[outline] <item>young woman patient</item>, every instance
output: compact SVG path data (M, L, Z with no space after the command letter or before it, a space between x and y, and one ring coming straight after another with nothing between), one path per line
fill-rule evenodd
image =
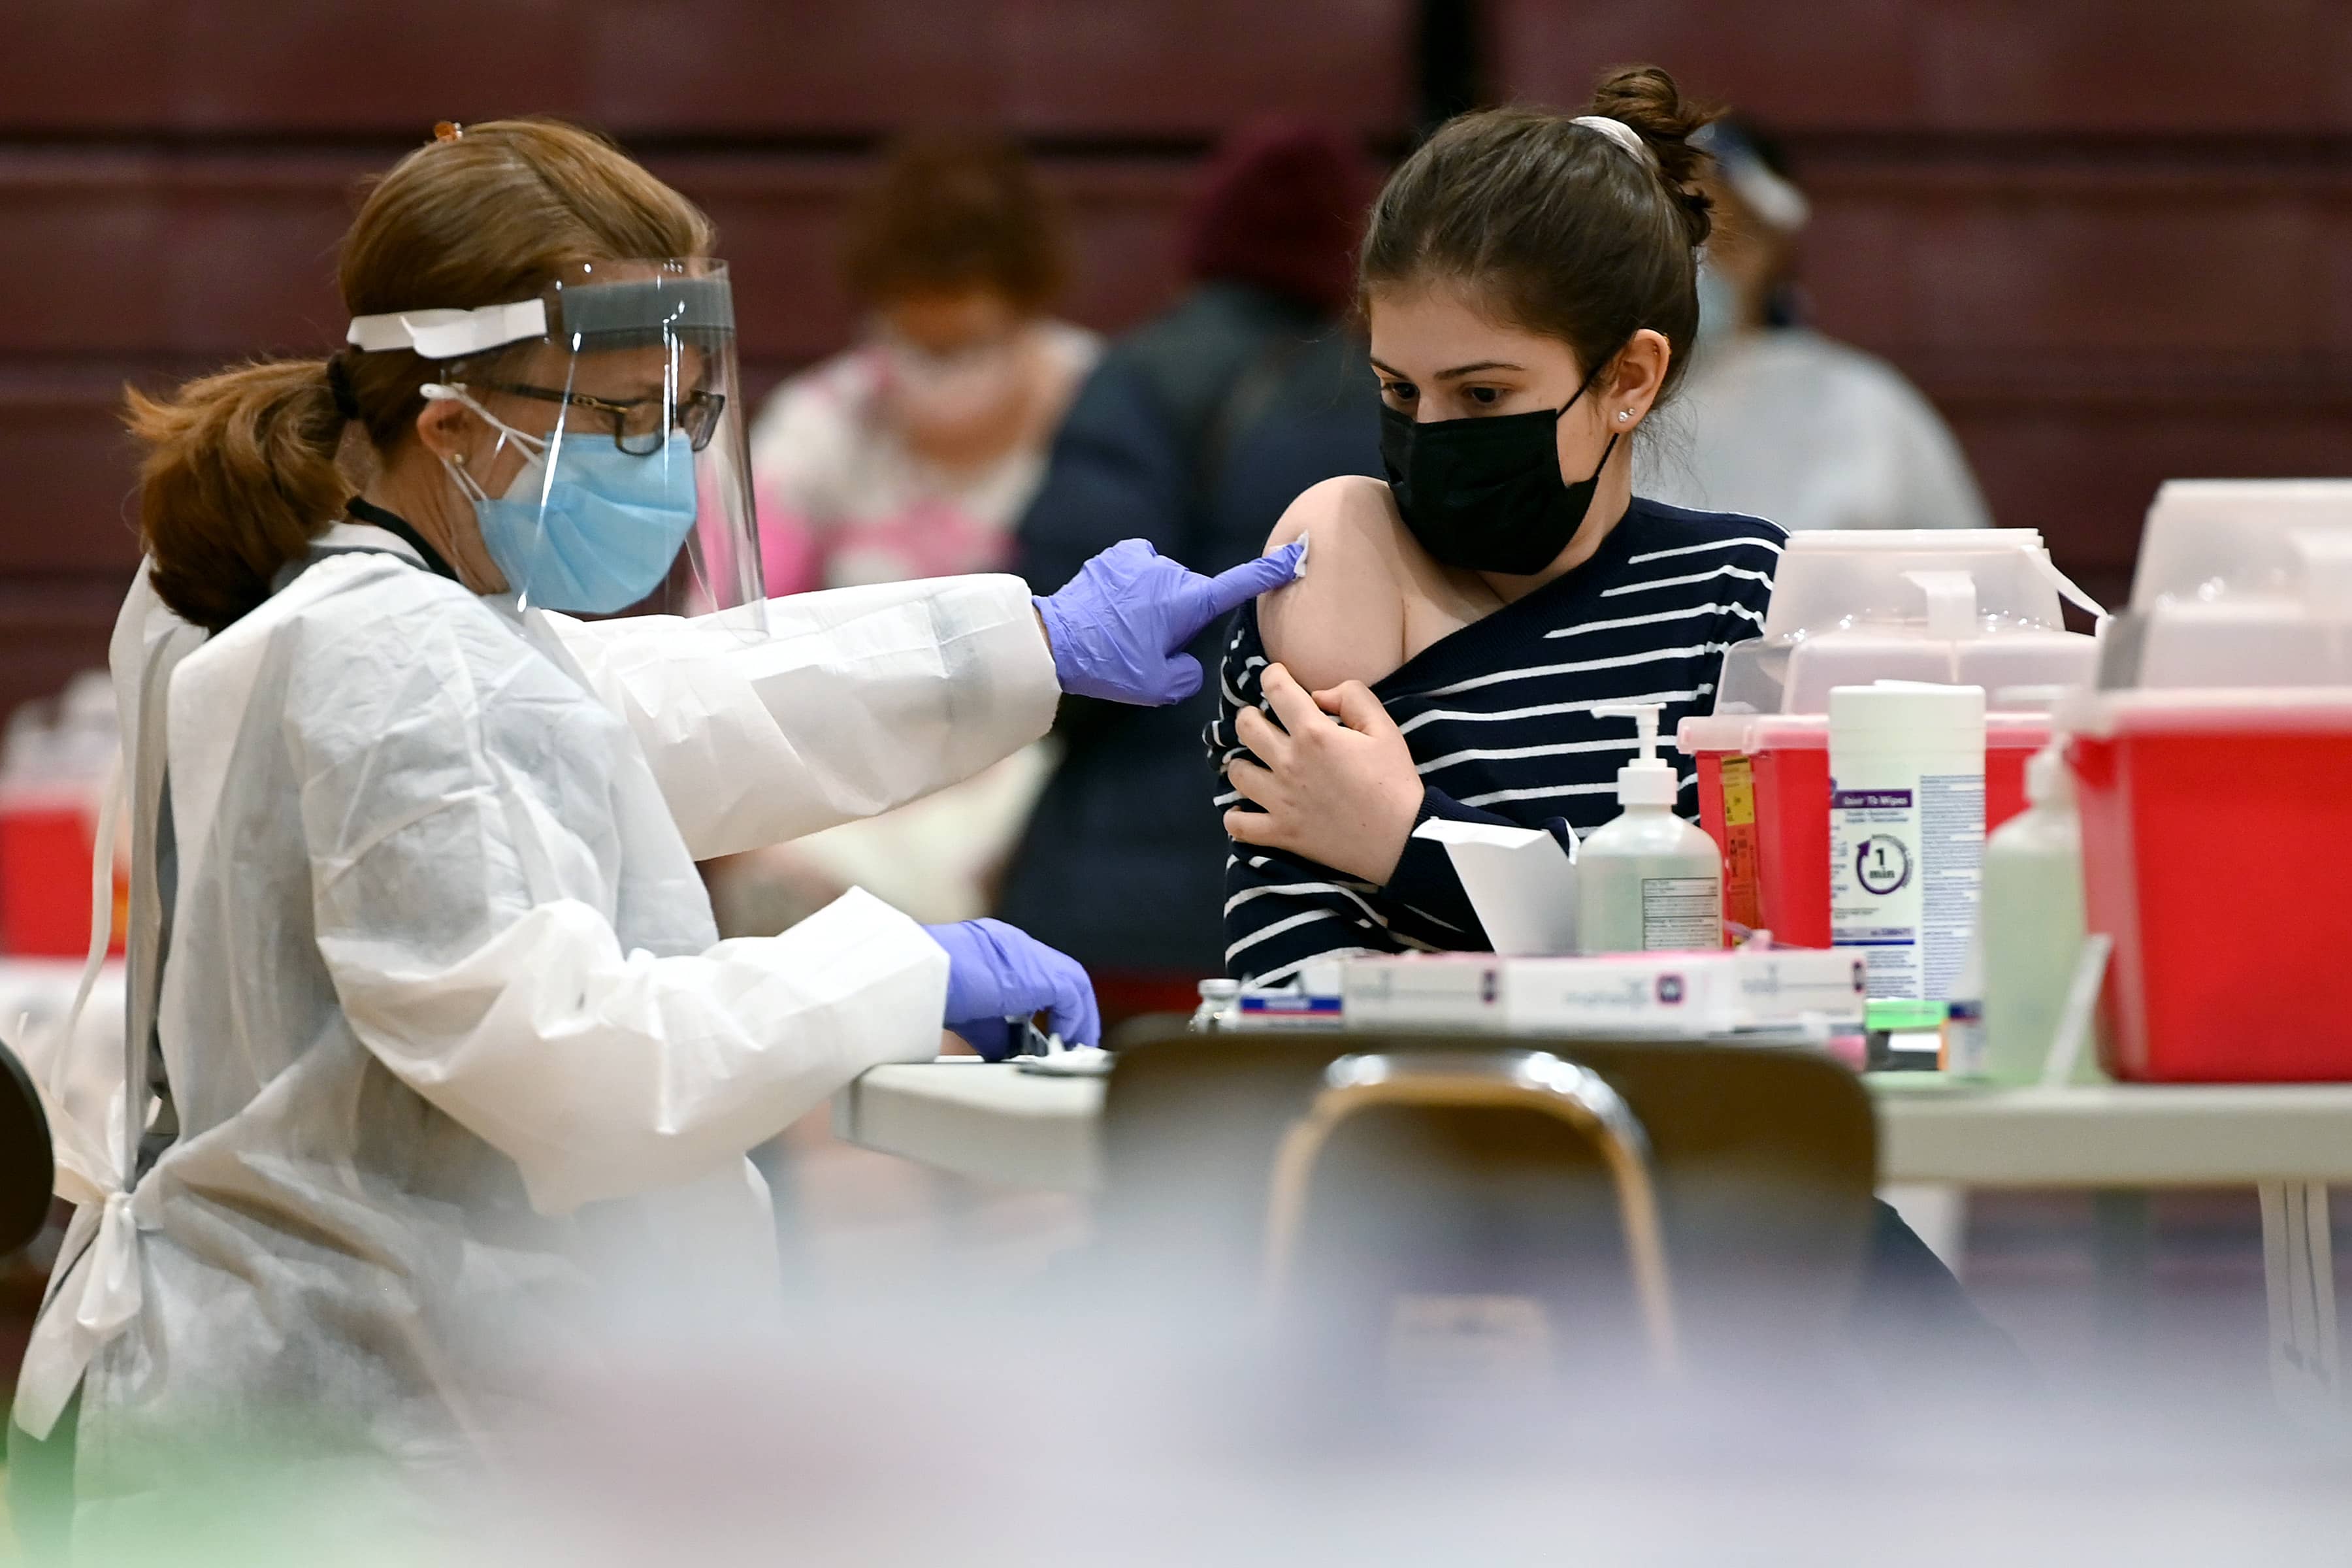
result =
M1695 255L1710 232L1706 201L1689 188L1701 155L1685 140L1703 122L1661 70L1636 67L1605 78L1586 117L1507 109L1454 120L1398 169L1372 209L1359 281L1383 399L1382 447L1390 479L1335 479L1302 494L1277 526L1275 543L1311 537L1305 579L1242 610L1223 662L1223 700L1209 739L1229 781L1228 966L1234 976L1275 983L1337 951L1484 950L1488 944L1440 846L1409 837L1430 816L1588 830L1615 816L1614 775L1636 746L1631 720L1596 716L1596 705L1660 702L1664 729L1711 710L1724 648L1760 629L1785 531L1756 518L1682 510L1631 495L1632 443L1675 388L1696 331ZM1974 1387L2016 1388L2029 1376L2011 1344L1975 1311L1951 1274L1883 1202L1850 1339L1888 1388L1927 1368Z
M1702 156L1685 139L1704 122L1662 70L1635 67L1605 79L1586 117L1505 109L1456 118L1398 168L1372 209L1359 278L1383 401L1381 443L1389 480L1330 479L1298 497L1273 537L1312 541L1306 578L1241 614L1223 663L1223 705L1208 737L1226 778L1228 970L1269 984L1335 951L1480 950L1488 945L1441 847L1410 836L1430 816L1588 831L1615 816L1614 775L1636 747L1633 721L1592 711L1612 702L1660 702L1664 734L1685 716L1709 712L1724 648L1760 629L1784 531L1757 518L1681 510L1631 495L1633 441L1677 386L1696 327L1696 260L1710 229L1706 199L1690 187Z

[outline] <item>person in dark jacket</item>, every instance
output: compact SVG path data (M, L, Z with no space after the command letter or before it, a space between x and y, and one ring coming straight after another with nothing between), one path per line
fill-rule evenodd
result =
M1079 392L1052 448L1046 478L1019 526L1014 567L1042 595L1059 589L1098 549L1134 536L1206 572L1251 558L1291 500L1314 482L1342 474L1379 475L1378 394L1360 336L1345 320L1353 300L1352 253L1367 185L1360 158L1334 137L1307 126L1267 122L1239 133L1220 152L1192 215L1186 262L1194 286L1169 310L1116 342ZM1190 1010L1197 979L1223 973L1223 828L1211 805L1200 735L1218 706L1213 685L1187 702L1148 712L1066 699L1056 731L1065 752L1013 856L1002 893L1002 914L1078 958L1092 973L1108 1020L1153 1010ZM1214 669L1223 625L1205 631L1194 652Z

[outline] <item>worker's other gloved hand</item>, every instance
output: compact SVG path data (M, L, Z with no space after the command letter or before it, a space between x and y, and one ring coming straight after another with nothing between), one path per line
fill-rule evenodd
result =
M1056 595L1034 600L1046 630L1060 684L1066 692L1155 707L1179 701L1199 690L1205 676L1197 658L1183 651L1211 622L1259 595L1294 580L1307 547L1302 539L1210 579L1160 555L1144 540L1127 540L1097 555Z
M950 963L944 1024L988 1060L1003 1060L1013 1051L1017 1021L1047 1012L1050 1030L1069 1046L1099 1044L1101 1031L1098 1009L1088 975L1076 961L1000 921L983 919L924 928L949 956Z

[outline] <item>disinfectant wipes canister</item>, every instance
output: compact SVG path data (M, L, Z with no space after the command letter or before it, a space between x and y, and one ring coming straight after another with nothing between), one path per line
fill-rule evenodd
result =
M1833 688L1829 696L1831 914L1832 945L1864 959L1870 996L1944 999L1955 994L1976 917L1984 830L1985 697L1982 688L1883 681L1875 685Z

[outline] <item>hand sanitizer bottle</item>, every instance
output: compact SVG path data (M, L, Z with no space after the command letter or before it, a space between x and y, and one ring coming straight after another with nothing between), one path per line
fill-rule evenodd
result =
M1622 815L1582 839L1579 860L1579 943L1583 954L1716 949L1722 947L1722 858L1717 845L1702 828L1675 814L1679 784L1674 767L1656 754L1660 703L1598 707L1595 714L1634 718L1640 734L1641 756L1620 770L1617 789Z
M2026 771L2029 808L1997 829L1984 846L1979 917L1984 962L1985 1075L2000 1083L2026 1084L2039 1081L2062 1017L2086 932L2079 822L2060 742L2032 757ZM2078 1057L2074 1082L2103 1082L2095 1047Z

